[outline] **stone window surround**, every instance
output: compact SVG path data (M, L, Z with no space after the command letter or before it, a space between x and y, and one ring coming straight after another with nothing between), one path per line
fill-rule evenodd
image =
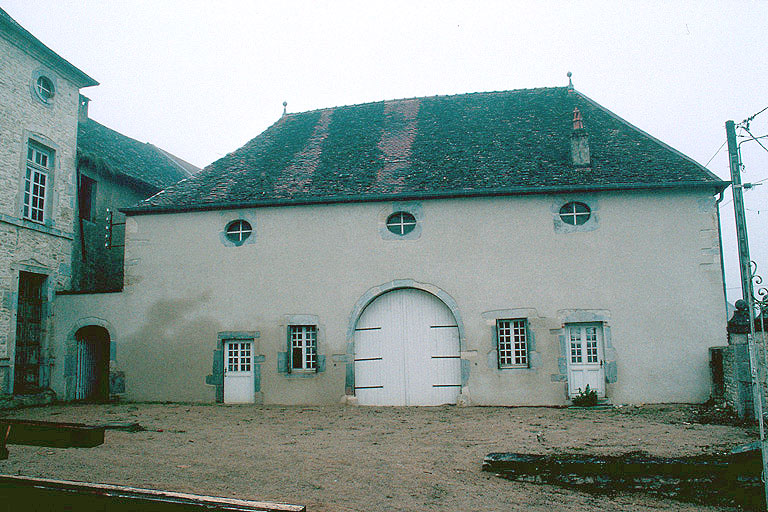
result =
M317 315L307 314L289 314L284 316L284 321L280 328L285 340L286 352L278 352L277 367L277 372L288 378L312 378L326 371L326 356L320 352L326 345L325 341L325 326L321 324ZM291 347L290 326L297 326L314 325L316 328L316 370L300 370L291 368Z
M481 317L487 327L490 331L491 349L487 353L487 365L489 369L495 370L501 373L508 373L513 374L519 372L537 372L542 365L542 359L540 354L537 350L536 337L535 331L532 328L532 320L538 318L537 310L533 308L515 308L511 309L492 310L481 313ZM526 329L528 353L528 366L499 367L498 356L498 343L497 320L524 320L526 325Z
M49 108L52 107L56 97L58 89L57 76L51 69L44 67L39 67L33 71L30 83L30 92L33 98L36 102ZM40 95L37 89L37 82L40 77L45 77L50 81L53 87L53 95L47 100Z
M380 236L384 240L395 240L406 241L419 239L421 235L424 218L424 213L423 208L420 202L393 202L387 207L381 209L378 213L378 227ZM393 213L403 212L411 214L415 219L416 223L413 230L403 235L401 235L391 232L387 226L387 220Z
M45 226L51 228L55 227L55 222L53 218L53 205L57 203L58 195L56 189L56 177L59 166L60 158L59 147L53 141L39 133L23 130L23 145L20 157L19 172L19 181L16 211L19 219L25 227L40 226ZM24 204L24 186L27 167L27 157L30 144L41 146L50 152L51 156L51 161L50 166L47 171L46 186L46 197L44 207L44 215L42 223L36 222L29 219L25 219L23 214Z
M564 234L593 231L598 229L599 221L599 202L596 195L584 193L574 193L566 195L555 195L550 205L550 211L553 217L554 232L560 234ZM585 204L590 210L590 215L588 220L584 223L580 225L575 225L569 224L563 221L560 216L560 209L565 205L573 202Z
M224 211L220 213L221 229L219 233L219 242L226 247L241 247L245 245L255 244L257 237L257 227L256 216L253 212L247 211ZM231 241L227 235L227 228L233 221L242 220L248 222L252 229L250 236L239 242Z

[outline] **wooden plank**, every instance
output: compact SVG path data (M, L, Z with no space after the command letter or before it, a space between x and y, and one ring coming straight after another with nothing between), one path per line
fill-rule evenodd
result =
M104 443L104 427L73 423L65 423L6 418L0 418L0 430L6 430L10 425L10 431L6 440L7 444L15 444L64 448L73 447L94 447Z
M136 511L195 511L199 510L214 511L269 512L306 512L304 506L201 495L96 483L90 483L0 474L0 489L3 495L12 498L5 501L9 508L0 507L0 511L18 510L20 503L24 504L24 510L102 510L109 512Z

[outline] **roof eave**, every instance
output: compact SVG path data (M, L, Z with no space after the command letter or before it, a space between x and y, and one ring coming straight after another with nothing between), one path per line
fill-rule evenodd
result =
M16 36L19 40L8 39L12 43L24 50L31 50L37 53L41 60L45 60L65 74L80 88L100 85L97 81L75 66L48 47L18 23L4 11L0 8L0 28ZM22 41L28 45L28 48L22 48L19 44L18 40Z
M192 207L188 206L137 206L122 208L119 210L127 215L142 215L191 212L263 207L350 203L385 201L399 201L460 198L550 194L565 192L587 192L633 190L676 189L686 188L693 189L710 189L714 195L723 191L731 182L718 180L705 182L699 181L660 183L608 184L597 185L516 187L501 189L419 192L396 194L375 194L311 197L287 198L276 198L239 202L211 203Z

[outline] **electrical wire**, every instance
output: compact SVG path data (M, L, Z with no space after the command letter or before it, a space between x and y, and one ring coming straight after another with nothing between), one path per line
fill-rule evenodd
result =
M748 128L744 127L745 131L753 138L750 140L754 140L767 152L768 152L768 148L767 148L750 132ZM762 138L763 138L763 136L759 137Z
M712 156L707 162L704 166L704 167L708 167L708 166L711 162L723 148L726 145L727 141L726 139L720 147Z
M749 122L751 122L755 117L764 112L768 110L768 106L761 110L751 116L750 116L740 123L741 124L746 124L748 127Z

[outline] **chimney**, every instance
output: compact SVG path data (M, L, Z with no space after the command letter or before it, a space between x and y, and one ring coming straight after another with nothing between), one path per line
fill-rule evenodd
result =
M88 107L90 99L81 94L79 96L79 101L78 122L85 122L88 118Z
M571 141L571 158L573 166L582 167L589 167L591 162L588 135L584 128L581 114L577 106L573 112L573 129L570 137Z

